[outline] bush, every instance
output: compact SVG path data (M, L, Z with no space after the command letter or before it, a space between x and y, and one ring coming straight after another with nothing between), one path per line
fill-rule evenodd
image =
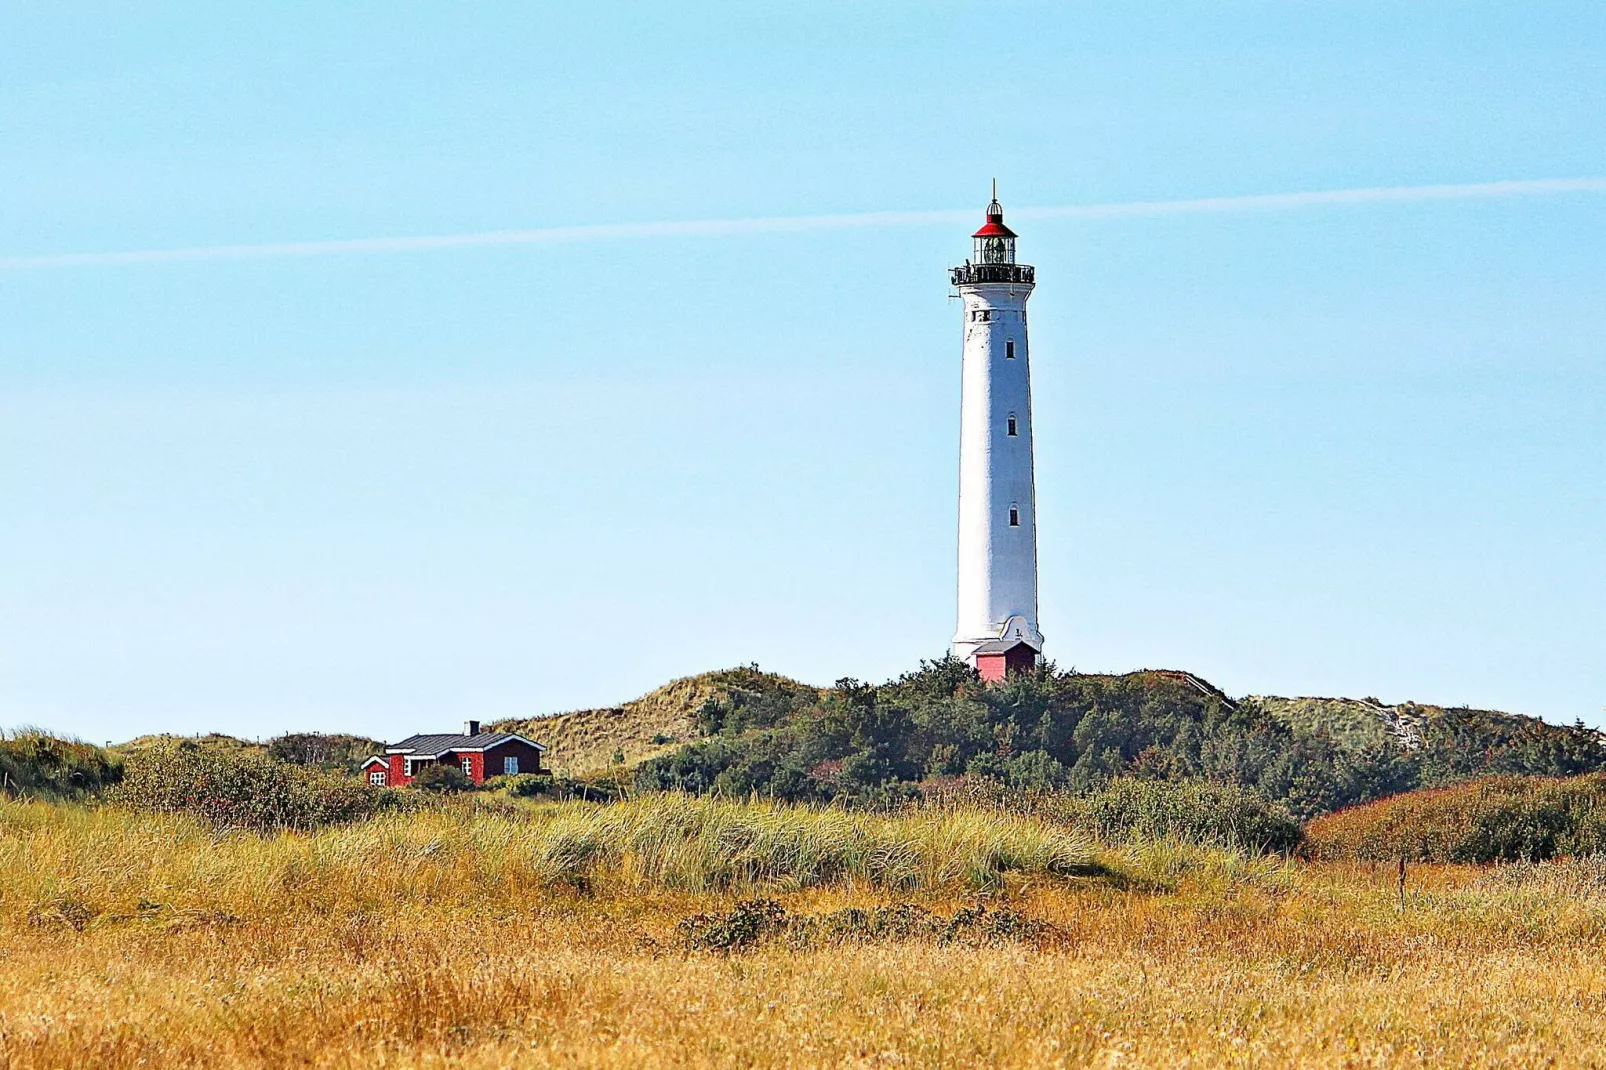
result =
M1558 856L1594 854L1606 850L1606 775L1592 774L1568 778L1502 776L1482 778L1446 788L1408 793L1334 813L1309 823L1304 853L1318 859L1476 863L1500 861L1539 861Z
M1064 765L1042 749L1025 752L1006 763L1006 775L1009 783L1015 787L1030 790L1054 790L1062 787L1067 783L1068 772Z
M413 776L412 785L423 790L443 794L460 792L472 789L473 783L456 765L436 762L426 765Z
M190 814L218 828L239 828L263 831L283 829L305 830L362 819L396 802L396 792L373 789L344 778L280 762L257 752L225 752L181 744L156 748L131 758L123 780L108 796L114 804L145 811Z
M504 794L511 798L544 799L558 801L577 799L589 801L612 801L618 797L618 792L606 787L598 787L579 780L544 773L506 775L489 778L481 786L483 791Z
M1304 834L1299 823L1281 806L1237 786L1201 780L1162 781L1125 778L1107 782L1104 786L1082 794L1059 791L1017 790L1000 778L967 776L958 778L936 778L922 784L923 800L948 809L987 808L1045 817L1080 828L1108 843L1167 840L1242 849L1254 852L1287 852L1298 846Z
M107 751L85 743L53 737L40 731L28 729L11 734L0 733L0 794L26 795L51 799L74 799L98 793L119 781L123 773L123 763Z
M1263 851L1291 851L1300 844L1303 834L1300 824L1284 809L1241 787L1198 780L1164 781L1119 779L1090 794L1076 797L1061 797L1060 812L1071 821L1085 826L1105 840L1176 839Z
M552 776L529 774L497 775L485 780L481 786L485 791L501 793L514 798L535 798L553 796Z
M851 942L924 939L943 944L961 942L980 945L1011 941L1026 942L1039 947L1064 946L1070 942L1070 934L1056 925L1028 917L1008 907L991 909L983 903L957 910L951 917L943 917L918 904L907 902L870 908L851 907L818 915L791 914L773 899L755 899L738 902L732 911L692 914L677 925L679 945L686 950L707 950L722 954L747 950L766 940L783 938L792 949Z

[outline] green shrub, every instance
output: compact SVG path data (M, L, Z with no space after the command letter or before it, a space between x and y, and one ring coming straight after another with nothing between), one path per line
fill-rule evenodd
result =
M1039 947L1064 946L1070 942L1070 934L1056 925L1026 916L1010 908L990 908L983 903L958 909L951 917L943 917L918 904L906 902L867 908L851 907L818 915L792 914L773 898L741 901L729 912L699 913L683 919L677 925L678 944L685 950L707 950L722 954L745 951L767 940L782 939L793 949L851 942L907 940L928 940L943 944L962 943L981 945L1012 941L1029 943Z
M514 798L562 801L574 799L582 799L594 801L610 801L616 797L617 792L597 790L583 781L544 773L504 775L488 778L481 786L482 790L492 793L498 793Z
M1030 790L1052 790L1064 787L1068 779L1068 771L1064 765L1043 750L1039 749L1026 752L1010 760L1005 767L1008 781L1014 787Z
M782 906L773 899L757 899L739 902L730 913L708 913L692 915L680 921L677 927L682 946L689 950L708 950L727 953L748 948L766 937L784 932L790 919Z
M454 764L436 762L426 765L415 774L412 781L412 786L427 791L443 794L455 793L470 790L473 786L472 781Z
M216 827L260 830L307 829L359 820L395 803L397 793L368 787L341 777L281 762L254 751L224 752L180 744L153 749L130 758L123 781L109 794L109 802L138 810L190 814Z
M1101 789L1082 796L1060 797L1056 809L1066 818L1089 829L1107 841L1126 841L1144 839L1174 839L1267 851L1290 851L1299 845L1303 834L1299 824L1283 807L1270 803L1255 793L1233 785L1199 780L1160 781L1125 778L1114 780Z
M551 785L552 777L532 774L498 775L487 779L480 785L486 792L498 792L514 798L539 798L552 796Z
M1300 824L1282 806L1269 802L1254 792L1232 785L1194 779L1171 781L1120 778L1085 793L1015 789L1002 779L973 777L929 779L922 788L925 801L947 808L983 807L1046 817L1081 828L1108 843L1143 841L1178 841L1243 849L1254 852L1287 852L1298 846L1303 836Z
M1320 859L1478 863L1501 861L1539 861L1563 855L1585 855L1606 851L1606 775L1592 774L1567 778L1500 776L1482 778L1446 788L1407 793L1324 816L1308 824L1305 854Z
M123 773L123 764L119 759L101 748L77 741L57 738L38 730L24 729L10 734L0 733L0 794L23 795L55 800L80 798L98 793L119 781Z

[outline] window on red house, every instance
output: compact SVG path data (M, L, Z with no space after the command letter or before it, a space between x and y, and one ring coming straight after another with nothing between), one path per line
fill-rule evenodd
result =
M466 756L461 759L462 772L466 776L472 776L472 759Z
M370 785L384 786L386 781L386 773L380 770L370 771L369 778Z

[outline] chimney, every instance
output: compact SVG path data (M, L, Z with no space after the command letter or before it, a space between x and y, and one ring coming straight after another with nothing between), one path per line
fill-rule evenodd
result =
M467 720L464 725L464 734L468 736L473 736L480 733L480 722L477 720Z

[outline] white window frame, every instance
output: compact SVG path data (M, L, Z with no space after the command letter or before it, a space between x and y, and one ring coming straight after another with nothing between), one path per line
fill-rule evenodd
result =
M462 772L466 777L472 778L472 758L468 756L463 756L460 763Z
M385 786L387 778L386 770L376 769L370 771L368 779L371 786Z
M510 776L519 774L519 760L517 756L504 756L503 763L503 775Z

